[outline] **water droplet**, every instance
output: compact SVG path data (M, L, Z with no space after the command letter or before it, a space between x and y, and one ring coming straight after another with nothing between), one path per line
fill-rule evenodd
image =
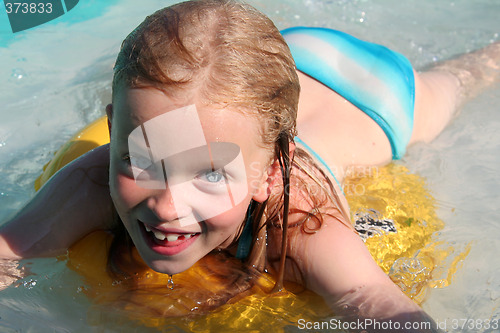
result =
M29 281L25 281L23 282L23 286L28 289L31 289L35 287L37 283L37 281L35 280L30 279Z
M12 70L11 77L12 77L18 80L21 80L26 77L26 74L24 70L20 68L15 68Z
M167 287L171 290L175 289L174 288L173 276L171 275L170 274L167 282Z

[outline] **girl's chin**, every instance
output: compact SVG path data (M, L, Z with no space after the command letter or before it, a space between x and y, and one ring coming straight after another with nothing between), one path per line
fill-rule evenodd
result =
M189 253L189 255L184 256L180 256L165 258L159 258L156 254L152 257L147 258L143 257L144 262L153 270L159 273L171 275L178 274L183 272L189 269L205 256L207 254L202 254L198 255L195 253Z
M172 263L168 263L155 261L154 262L148 263L148 266L155 271L162 274L172 275L181 273L187 270L192 267L185 264L181 265L173 265Z

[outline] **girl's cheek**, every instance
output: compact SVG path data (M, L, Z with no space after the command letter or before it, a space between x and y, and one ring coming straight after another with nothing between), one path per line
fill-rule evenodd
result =
M126 206L131 206L135 198L133 197L137 196L137 186L134 179L122 174L118 173L114 173L110 178L110 189L113 200L116 203L124 204Z
M233 229L237 227L243 223L246 217L247 209L250 203L250 200L244 200L242 203L236 206L217 216L206 221L207 223L212 225L212 227Z

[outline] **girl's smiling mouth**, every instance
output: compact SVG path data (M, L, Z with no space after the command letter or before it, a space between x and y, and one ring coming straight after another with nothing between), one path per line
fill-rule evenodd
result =
M173 256L183 251L191 245L197 239L200 234L199 232L186 232L178 230L161 230L148 225L140 221L139 221L144 239L145 239L148 246L156 253L167 256Z

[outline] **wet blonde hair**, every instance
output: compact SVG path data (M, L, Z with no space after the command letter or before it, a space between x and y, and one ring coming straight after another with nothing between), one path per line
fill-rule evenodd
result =
M223 0L202 0L184 2L158 11L144 20L124 41L116 62L113 83L113 90L117 89L118 83L124 83L130 88L154 87L173 97L185 97L186 93L196 93L196 100L207 105L223 108L230 105L233 110L238 109L265 122L262 132L262 141L265 146L273 146L281 132L286 133L292 139L295 134L295 122L300 88L293 60L287 45L280 33L271 20L250 6L233 1Z
M285 41L271 20L251 6L230 0L200 0L185 2L160 10L148 17L124 40L116 62L113 83L114 93L124 85L131 88L155 88L174 98L196 98L197 103L219 108L230 107L258 120L262 124L261 135L263 147L270 150L281 165L283 189L288 187L292 162L288 155L290 143L296 134L296 120L300 87L293 58ZM277 227L283 229L280 265L277 289L282 287L286 248L289 193L284 190L280 193L274 193L269 200L263 203L252 202L250 211L254 238L250 254L244 263L249 270L264 271L268 262L266 255L266 228ZM314 181L323 191L318 200L313 201L317 207L339 201L329 179L305 152L297 149L295 166ZM132 244L122 226L111 247L108 266L115 274L126 271L125 267L129 261L120 260L124 244ZM249 289L252 284L248 277L242 276L235 280L228 277L232 290L223 295L220 300L211 300L210 304L222 304L236 294ZM319 229L323 218L316 209L312 212L304 212L306 222L312 217ZM301 230L312 229L304 224ZM308 166L313 166L312 171L307 171Z

